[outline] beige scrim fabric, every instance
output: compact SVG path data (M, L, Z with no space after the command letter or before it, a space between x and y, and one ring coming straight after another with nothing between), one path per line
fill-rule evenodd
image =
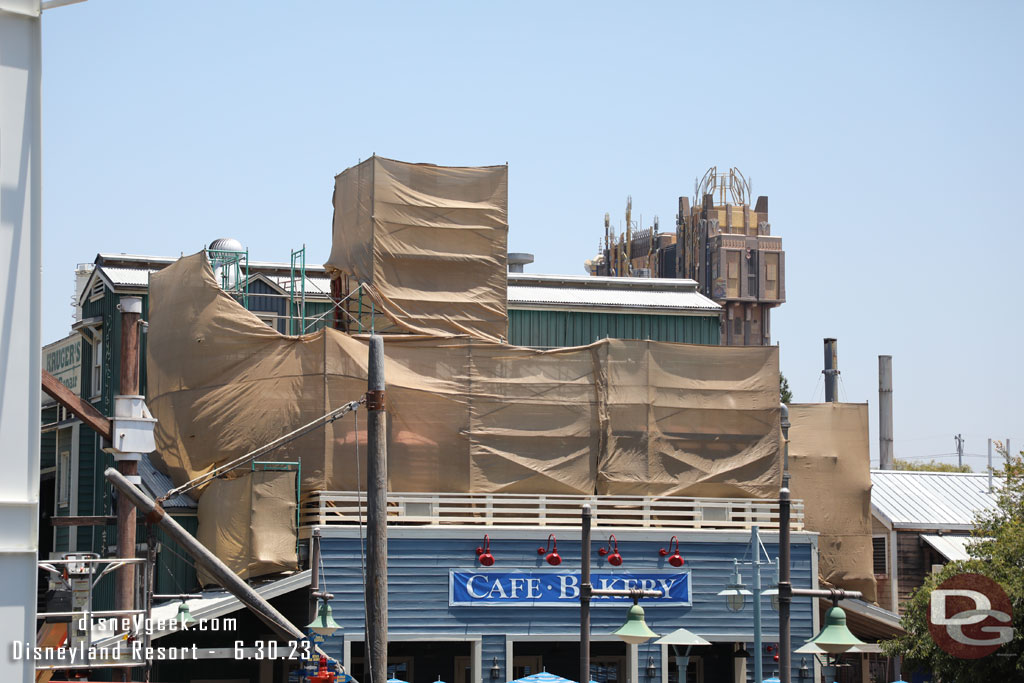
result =
M877 600L872 561L868 404L825 403L821 404L794 404L789 406L791 426L789 447L792 496L804 500L806 529L819 532L819 575L826 581L838 587L862 591L869 602Z
M507 214L507 166L475 167L450 167L406 163L375 156L339 174L335 180L332 252L325 266L331 275L345 274L364 284L365 291L388 317L410 332L437 335L467 335L496 342L507 336L506 290Z
M258 471L244 470L237 478L214 480L199 501L198 513L199 523L197 538L212 552L243 579L280 571L297 569L296 534L296 473L292 471ZM200 583L204 585L218 582L197 566Z
M771 347L731 348L609 339L586 347L541 351L463 338L430 338L396 335L385 338L388 426L389 487L394 491L561 493L776 497L780 480L778 420L778 348ZM268 442L366 393L367 342L332 329L296 338L275 333L219 289L202 253L186 258L151 276L148 358L148 404L157 418L157 463L179 484ZM365 414L356 433L351 415L275 450L269 460L302 460L303 491L356 489L355 459L356 444L366 462Z

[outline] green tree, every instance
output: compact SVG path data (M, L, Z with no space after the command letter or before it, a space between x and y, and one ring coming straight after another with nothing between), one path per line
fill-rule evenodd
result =
M940 680L961 683L978 683L994 681L1024 681L1024 456L1023 452L1007 461L999 475L1002 485L997 494L997 506L992 510L979 514L973 534L980 540L968 546L969 560L948 563L941 571L926 578L925 583L911 594L901 621L907 635L883 643L883 649L888 656L903 656L907 670L920 669L933 672ZM927 620L932 590L948 578L966 572L983 574L999 583L1006 591L1013 606L1014 640L1001 646L996 653L977 660L956 659L937 647L929 632Z
M781 403L788 405L792 402L793 396L787 378L780 371L780 399Z
M927 462L915 462L899 459L894 459L893 466L894 470L915 471L946 472L972 472L971 468L967 465L958 466L951 463L941 463L934 460Z

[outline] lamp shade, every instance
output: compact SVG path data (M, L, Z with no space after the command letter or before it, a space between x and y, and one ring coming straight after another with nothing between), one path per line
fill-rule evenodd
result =
M684 628L680 628L658 639L655 644L698 646L711 645L711 643L702 637Z
M626 624L613 633L625 642L633 644L640 644L645 642L652 638L658 637L658 634L650 630L645 621L643 608L636 603L629 608Z
M727 586L725 590L719 592L717 595L725 597L727 606L730 611L737 612L743 609L746 597L752 595L751 591L742 583L742 579L738 571L734 571L731 581Z
M326 600L322 600L317 616L307 627L319 635L330 636L342 627L332 618L332 609Z
M807 642L808 645L813 645L830 654L841 654L858 645L866 644L857 638L847 627L845 613L841 608L834 606L826 612L825 626L819 633Z
M186 626L190 626L198 622L191 614L187 602L183 601L179 606L175 621L181 625Z

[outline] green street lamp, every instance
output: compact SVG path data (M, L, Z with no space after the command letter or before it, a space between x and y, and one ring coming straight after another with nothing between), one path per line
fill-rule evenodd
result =
M826 614L824 628L815 636L807 641L808 645L812 644L830 655L838 655L846 652L852 648L865 643L857 638L847 627L845 611L834 605Z
M653 632L647 625L645 621L644 610L637 602L638 598L634 598L634 604L630 608L627 614L627 620L625 624L613 633L624 641L631 644L641 644L652 638L658 637L658 634Z
M320 635L327 636L331 636L342 627L333 619L332 610L328 602L334 596L328 593L324 593L314 596L320 598L321 603L317 615L307 628Z
M189 606L188 606L186 601L183 600L179 606L177 614L174 620L176 622L181 626L187 627L197 623L197 620L191 615Z

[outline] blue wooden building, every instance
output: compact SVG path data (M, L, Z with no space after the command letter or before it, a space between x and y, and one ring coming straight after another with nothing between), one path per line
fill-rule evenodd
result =
M771 559L777 556L777 508L771 501L603 496L425 495L389 494L389 670L393 677L412 683L501 683L543 670L579 681L579 617L578 586L581 554L579 512L582 502L590 503L600 524L593 529L592 582L595 587L623 587L630 580L639 587L671 587L667 598L643 600L648 625L661 636L683 627L707 639L712 645L674 652L665 644L628 645L612 634L625 621L628 599L595 599L592 611L592 680L602 683L699 683L753 681L754 620L749 597L744 609L733 613L719 594L730 582L735 560L749 559L750 525L760 523L762 541ZM333 615L344 629L328 640L327 652L341 659L357 680L365 680L364 607L364 568L356 495L322 492L306 511L304 532L319 528L323 564L321 587L333 594ZM792 549L794 586L817 586L817 535L804 531L798 505ZM799 644L817 632L818 617L809 600L794 600L792 616L793 642ZM762 597L762 639L765 646L777 643L778 619L767 596ZM779 667L766 646L761 653L765 678ZM487 545L496 562L486 567L479 562L477 550ZM762 568L762 586L767 588L776 582L773 570ZM674 536L684 563L676 568L667 561L675 549ZM562 562L553 567L545 559L555 543ZM611 566L601 548L622 556L621 566ZM752 567L740 565L745 585L753 586ZM689 655L684 678L677 667L683 654ZM801 663L794 663L793 680Z

